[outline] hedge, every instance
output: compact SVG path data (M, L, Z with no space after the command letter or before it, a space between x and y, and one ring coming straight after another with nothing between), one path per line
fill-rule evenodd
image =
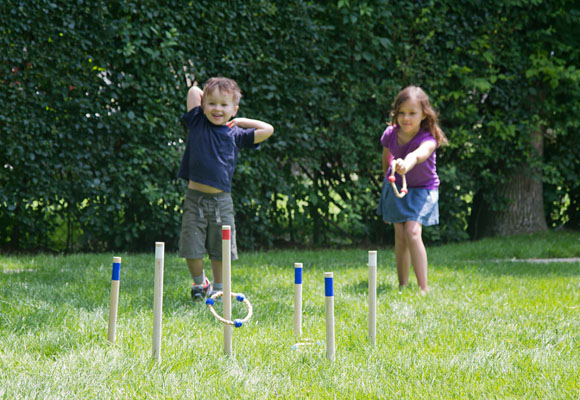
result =
M392 242L392 228L381 223L375 211L382 181L379 140L396 93L408 84L420 85L429 93L451 145L438 151L441 224L424 232L427 242L466 240L475 196L499 210L507 204L494 188L509 181L522 165L531 165L543 180L545 215L550 225L578 228L580 224L578 110L580 105L579 66L580 8L576 1L386 1L265 1L232 2L214 1L36 1L7 1L0 5L1 76L0 211L0 248L19 250L150 250L154 241L165 241L169 249L177 248L185 183L175 178L186 136L180 121L189 85L217 75L235 78L244 92L239 115L266 120L275 126L276 134L258 151L241 153L233 185L240 248L382 244ZM543 157L537 157L530 142L531 131L541 131L545 141Z

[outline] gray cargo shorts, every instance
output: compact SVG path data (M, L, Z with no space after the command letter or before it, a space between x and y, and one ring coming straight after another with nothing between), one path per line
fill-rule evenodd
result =
M238 260L236 241L233 202L230 192L206 193L191 189L187 189L183 207L183 214L179 250L179 257L191 259L202 259L207 251L211 260L222 261L222 225L228 225L232 228L231 243L231 260Z

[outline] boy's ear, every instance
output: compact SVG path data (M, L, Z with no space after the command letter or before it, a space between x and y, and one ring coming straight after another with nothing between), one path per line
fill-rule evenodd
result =
M235 106L233 115L231 116L234 117L236 115L239 109L239 105Z

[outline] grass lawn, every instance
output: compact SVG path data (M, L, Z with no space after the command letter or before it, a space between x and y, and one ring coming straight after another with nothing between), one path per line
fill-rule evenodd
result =
M413 275L411 287L399 293L393 253L391 248L242 253L232 267L232 290L246 294L254 306L254 316L247 326L234 330L232 358L223 354L223 329L204 304L192 304L188 296L190 281L185 264L175 253L165 255L162 356L160 364L152 361L154 242L150 254L109 254L0 256L0 399L210 399L229 398L252 399L460 399L469 398L574 399L580 396L580 262L514 262L510 259L580 257L580 234L568 232L552 232L428 248L430 295L421 297ZM323 272L334 271L336 334L336 361L328 362L323 344L292 351L293 278L295 261L304 263L303 308L303 336L322 342L325 338ZM377 345L369 345L367 337L367 250L378 250ZM112 256L122 256L117 337L115 344L107 342ZM245 309L235 301L234 317L244 317Z

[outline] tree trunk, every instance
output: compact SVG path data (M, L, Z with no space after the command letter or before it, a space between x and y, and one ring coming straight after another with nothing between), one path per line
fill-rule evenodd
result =
M476 239L486 236L504 236L523 233L529 233L546 230L547 226L544 210L543 195L543 189L541 175L538 171L524 165L512 174L507 183L496 185L497 194L496 198L506 199L507 204L501 211L494 211L485 201L481 193L476 194L474 201L468 230L472 238ZM531 134L531 141L538 157L543 155L543 135L540 130Z

